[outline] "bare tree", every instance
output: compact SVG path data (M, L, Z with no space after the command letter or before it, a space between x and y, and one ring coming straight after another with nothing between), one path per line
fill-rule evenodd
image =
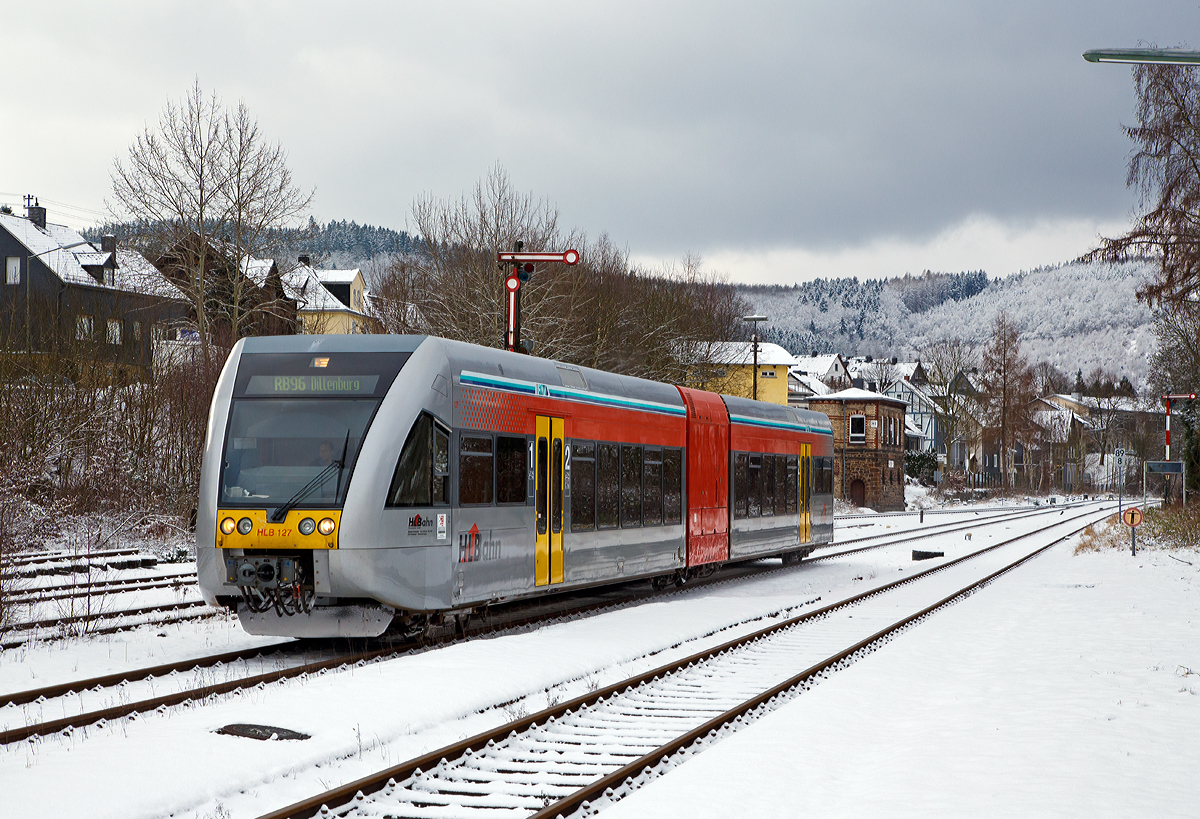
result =
M951 463L952 445L962 442L972 429L971 415L975 408L975 401L969 391L962 389L961 380L978 365L978 356L974 347L960 338L955 337L932 343L921 350L921 358L928 378L933 386L933 401L937 408L934 413L942 434L948 466L958 466Z
M229 336L221 341L231 343L249 332L261 313L276 314L283 295L279 286L264 288L246 262L249 257L262 255L272 241L274 231L306 211L313 196L295 187L281 145L266 142L243 102L229 112L215 94L205 96L197 80L180 102L167 102L156 129L146 126L130 145L126 160L115 160L112 173L113 199L108 205L114 216L137 224L139 249L169 268L171 276L190 303L206 366L210 364L210 348L217 319Z
M413 206L413 221L424 246L423 251L393 260L384 270L371 272L375 314L382 326L398 332L424 332L492 347L502 346L505 314L504 271L496 264L496 253L521 241L528 251L577 250L581 256L578 265L542 264L522 290L522 333L537 355L617 372L685 383L699 376L714 343L737 337L746 305L718 275L705 272L699 256L687 256L682 263L649 272L631 265L627 253L604 234L592 242L581 232L560 230L558 212L546 199L516 191L504 170L497 166L466 196L454 201L422 196Z
M900 372L891 359L874 359L861 369L861 377L870 384L874 384L873 389L883 394L892 386L901 380Z
M1013 468L1012 457L1018 443L1031 438L1030 402L1034 399L1033 373L1020 348L1019 329L1003 311L994 321L991 338L982 351L981 378L984 386L982 407L985 422L994 430L999 447L1001 475L1007 487Z

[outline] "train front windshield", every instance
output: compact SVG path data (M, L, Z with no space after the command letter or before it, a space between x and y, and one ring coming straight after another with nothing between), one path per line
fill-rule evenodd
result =
M379 404L409 354L348 353L317 356L309 354L245 354L240 362L227 429L219 501L222 506L274 507L282 504L325 507L342 505L359 449Z

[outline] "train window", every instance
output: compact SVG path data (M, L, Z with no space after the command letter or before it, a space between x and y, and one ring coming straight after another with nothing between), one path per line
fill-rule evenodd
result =
M602 443L597 445L597 524L600 529L616 528L619 524L620 490L619 450L618 444Z
M752 518L760 517L762 509L761 503L762 485L762 456L757 454L749 454L747 491L748 509L748 516Z
M663 470L664 524L669 525L682 523L682 449L666 449L664 453Z
M645 525L662 525L663 499L663 453L661 449L648 447L644 450L643 517Z
M463 506L491 504L493 499L493 440L489 437L479 437L463 435L460 439L459 470L458 482L459 492L459 504Z
M787 458L782 455L775 455L773 459L776 488L774 499L774 513L781 516L787 512L787 500L795 496L795 487L794 483L789 486L787 482Z
M588 442L572 442L571 448L571 531L591 531L595 529L596 515L595 503L596 499L596 477L595 444Z
M404 507L442 505L448 505L449 445L449 433L428 414L422 413L412 427L402 448L389 490L386 505L390 507Z
M642 448L638 445L621 445L621 526L625 528L641 527L642 523Z
M450 473L449 434L435 424L434 431L433 478L433 505L449 505L449 477Z
M522 504L526 503L527 481L525 461L527 443L525 438L506 436L496 436L496 496L498 504Z
M538 436L536 444L536 475L535 508L536 528L537 534L544 535L547 531L547 495L548 453L547 438Z
M797 510L798 484L798 460L796 456L788 456L786 460L786 503L785 514L795 514Z
M763 456L761 469L762 481L762 515L766 516L775 514L774 504L775 500L775 464L774 457L768 454Z
M553 488L551 495L551 532L560 533L563 527L563 490L564 468L563 439L555 437L552 442L551 481Z
M738 454L735 458L733 489L734 493L734 516L738 519L746 518L748 514L748 454Z
M834 459L831 457L820 457L819 478L816 482L814 493L819 494L831 494L833 490L833 479Z

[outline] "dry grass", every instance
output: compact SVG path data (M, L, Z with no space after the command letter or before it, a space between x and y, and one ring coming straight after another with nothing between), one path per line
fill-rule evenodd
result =
M1138 549L1184 550L1200 551L1200 506L1194 505L1185 507L1175 504L1161 508L1151 508L1145 511L1143 523L1137 530ZM1089 527L1083 532L1074 553L1097 552L1115 549L1128 551L1131 539L1128 528L1119 520L1117 515L1112 515L1099 523Z
M1120 522L1116 514L1090 526L1085 529L1074 552L1075 555L1086 553L1129 548L1129 537L1127 529Z

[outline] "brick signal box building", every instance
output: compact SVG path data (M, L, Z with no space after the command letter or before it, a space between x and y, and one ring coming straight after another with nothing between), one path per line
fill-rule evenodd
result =
M893 397L857 388L809 398L809 408L826 414L831 420L834 437L834 494L858 506L881 511L902 511L904 507L904 461L905 403Z

